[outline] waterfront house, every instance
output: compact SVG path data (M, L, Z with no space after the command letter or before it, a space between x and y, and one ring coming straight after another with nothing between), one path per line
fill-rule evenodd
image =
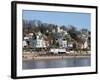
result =
M88 30L87 32L84 33L86 34L82 34L81 37L84 41L83 45L81 47L83 50L85 48L90 49L91 43L90 38L91 40L91 33L90 35Z
M71 38L69 34L67 33L68 32L62 29L61 30L59 26L58 28L56 38L56 42L58 42L60 47L65 48L73 47L73 43L71 42L69 42L68 38L70 37Z
M26 35L23 39L22 43L23 47L28 47L29 45L29 37L27 36Z
M34 34L31 39L30 41L32 45L33 48L44 48L48 46L49 46L48 42L45 36L40 32L39 32L35 34Z
M28 46L27 42L24 40L23 39L22 44L23 48Z

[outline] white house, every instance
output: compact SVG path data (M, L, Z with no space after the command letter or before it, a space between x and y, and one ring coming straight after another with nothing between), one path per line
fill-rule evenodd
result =
M28 39L30 38L25 36L22 42L22 46L25 47L29 46L28 45L27 41L30 40Z
M30 41L33 47L39 48L43 48L46 47L46 43L43 36L41 32L39 32L35 35L33 35L32 39ZM37 38L34 38L35 37Z
M22 46L25 47L28 45L26 41L24 39L22 42Z
M85 44L81 46L82 50L84 48L88 48L89 46L88 47L88 42L87 37L84 43Z
M57 31L57 37L56 41L59 43L60 47L66 48L71 47L73 47L73 44L68 42L65 37L65 36L70 34L66 33L68 32L62 29L61 30L59 26L57 29L58 33Z
M59 47L67 48L67 40L60 38L56 40L59 44L61 46Z
M59 27L57 27L57 29L58 33L64 32L62 31L64 30Z

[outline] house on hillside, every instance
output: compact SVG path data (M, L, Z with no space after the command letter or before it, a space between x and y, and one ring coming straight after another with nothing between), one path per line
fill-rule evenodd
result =
M22 44L23 48L28 46L27 42L24 40L23 39Z
M84 43L81 48L83 49L84 48L90 49L91 45L91 36L87 31L87 34L82 34L82 38L84 41Z
M62 29L61 30L59 26L58 29L57 32L58 30L56 37L56 42L58 42L60 47L64 48L73 47L73 45L70 41L70 44L66 37L67 35L69 38L69 34L67 33L68 32Z
M37 33L33 34L35 33L30 33L26 36L24 36L23 43L23 47L36 48L44 48L49 46L49 44L48 37L43 34L40 32Z
M32 47L33 48L44 48L49 46L49 44L47 40L45 34L44 36L41 32L37 32L39 33L34 34L30 40Z
M29 45L29 37L28 36L24 36L22 43L23 48L24 47L28 47Z

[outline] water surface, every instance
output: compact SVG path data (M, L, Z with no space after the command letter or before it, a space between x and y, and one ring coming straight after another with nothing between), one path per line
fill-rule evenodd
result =
M90 66L91 65L91 61L90 57L86 58L75 58L63 59L57 60L59 59L55 60L33 60L27 61L23 61L23 66L22 64L23 69L35 69L48 68L56 68L69 67L77 67L86 66Z

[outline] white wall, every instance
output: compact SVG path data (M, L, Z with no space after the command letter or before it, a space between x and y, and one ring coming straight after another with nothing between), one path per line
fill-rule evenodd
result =
M0 0L0 38L1 36L0 41L0 80L11 80L10 76L10 72L11 68L10 70L11 65L10 67L11 63L11 53L10 49L11 45L10 47L11 41L10 42L11 38L11 35L10 37L11 29L11 18L10 9L11 5L10 7L11 0ZM99 70L99 74L85 75L69 76L60 77L42 78L42 80L100 80L100 69ZM49 2L53 3L53 2L55 3L74 4L91 5L100 5L99 2L100 4L100 0L30 0L32 1L36 1ZM29 80L41 80L41 78L37 78L35 79L26 79ZM97 56L99 57L98 61L100 61L100 54ZM100 16L98 16L99 20L100 22ZM98 26L98 31L99 29L100 31L99 27ZM99 35L100 33L100 32L99 30ZM100 42L98 43L99 45L100 43ZM98 46L99 48L100 46L100 45ZM100 10L99 13L100 15ZM100 36L99 39L100 41ZM98 54L100 51L100 49L99 51ZM100 63L99 66L100 67ZM100 27L100 24L99 25Z

